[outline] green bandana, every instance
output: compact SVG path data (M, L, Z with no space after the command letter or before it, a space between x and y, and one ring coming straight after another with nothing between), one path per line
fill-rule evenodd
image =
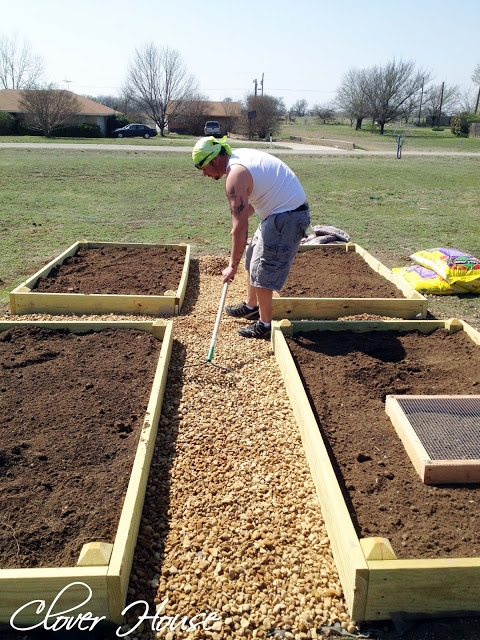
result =
M230 147L226 141L228 136L225 136L219 140L212 136L208 136L198 140L193 149L192 154L192 158L195 165L200 170L216 157L220 152L223 147L230 156L232 152Z

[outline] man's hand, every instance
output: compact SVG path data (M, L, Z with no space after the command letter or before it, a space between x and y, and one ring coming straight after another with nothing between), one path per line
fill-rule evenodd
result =
M233 280L235 275L236 275L238 267L234 267L230 266L225 269L222 272L223 279L223 283Z

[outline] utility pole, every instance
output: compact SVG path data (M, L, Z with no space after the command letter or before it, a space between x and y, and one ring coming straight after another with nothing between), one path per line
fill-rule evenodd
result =
M418 126L420 126L421 118L421 113L423 97L424 89L424 79L422 79L422 84L421 93L419 110L418 121Z
M439 110L438 115L437 128L441 127L440 126L440 122L442 106L443 102L444 86L444 84L446 83L442 82L442 86L441 93Z
M255 88L254 94L256 98L257 96L257 79L254 79L253 81Z
M261 95L263 96L264 80L264 73L262 72L261 89Z

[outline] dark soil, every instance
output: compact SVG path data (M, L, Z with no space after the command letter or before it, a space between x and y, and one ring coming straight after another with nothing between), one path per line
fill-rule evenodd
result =
M5 568L75 566L83 543L100 540L113 543L158 359L159 342L146 332L134 330L107 330L81 335L39 328L16 327L0 333L0 432L0 567Z
M54 267L46 277L39 278L33 292L98 294L145 295L164 295L166 290L177 291L185 262L185 253L174 247L147 247L143 248L123 247L104 247L100 248L80 248L75 255L66 259L61 265Z
M480 362L477 348L464 332L449 335L446 330L438 329L432 334L389 332L356 333L352 332L311 332L297 335L288 343L314 408L350 512L359 537L381 536L389 539L397 557L416 559L430 558L475 557L480 555L480 484L462 485L426 486L415 470L385 410L384 400L387 394L480 394Z
M334 298L404 298L403 293L392 283L371 268L357 252L346 252L343 248L319 247L314 249L298 253L295 259L286 282L280 293L281 297Z

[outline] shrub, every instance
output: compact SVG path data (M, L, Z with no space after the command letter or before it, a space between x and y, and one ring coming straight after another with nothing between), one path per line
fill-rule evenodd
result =
M107 135L112 136L115 129L123 127L130 123L130 120L122 114L115 114L107 118Z
M0 135L11 135L15 133L15 120L9 113L0 111Z
M59 128L54 130L54 137L71 137L94 138L98 138L102 137L102 133L99 125L87 123L83 123L79 125L72 125Z
M469 124L466 113L462 113L452 117L450 127L453 134L458 137L468 137L469 131Z

